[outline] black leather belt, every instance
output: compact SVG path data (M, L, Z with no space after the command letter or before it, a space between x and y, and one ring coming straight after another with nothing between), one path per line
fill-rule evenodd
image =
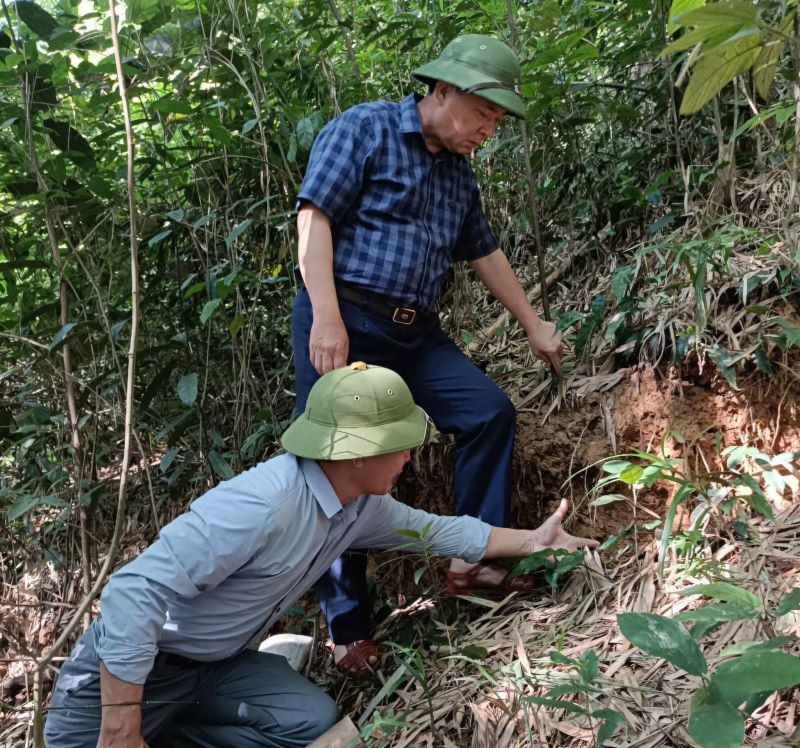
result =
M389 319L399 325L409 326L416 322L429 317L432 312L396 306L387 298L337 281L336 286L337 297L362 306L377 315Z
M155 663L171 666L185 668L196 668L206 664L206 663L188 658L178 654L163 651L159 651L156 656Z

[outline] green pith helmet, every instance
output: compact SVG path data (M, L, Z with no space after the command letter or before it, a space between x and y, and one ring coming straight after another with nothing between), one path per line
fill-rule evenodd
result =
M524 103L519 91L520 65L517 55L504 43L490 36L474 34L465 34L456 38L448 44L437 59L412 71L413 75L424 82L439 81L449 83L468 93L474 93L501 107L514 116L521 118L525 116Z
M357 362L328 372L315 383L309 394L305 410L291 425L282 436L282 444L286 451L299 456L313 459L340 460L381 455L418 447L427 442L435 432L435 428L425 412L415 404L407 386L400 376L390 369Z

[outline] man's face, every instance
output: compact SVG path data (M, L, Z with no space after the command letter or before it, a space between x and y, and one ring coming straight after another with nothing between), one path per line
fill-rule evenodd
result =
M439 83L434 94L438 108L433 134L445 149L454 153L466 155L477 149L481 143L491 136L497 125L505 114L505 110L475 94L463 93L452 85Z
M410 450L403 451L377 456L361 458L359 470L365 493L380 495L390 493L398 479L405 465L410 458Z

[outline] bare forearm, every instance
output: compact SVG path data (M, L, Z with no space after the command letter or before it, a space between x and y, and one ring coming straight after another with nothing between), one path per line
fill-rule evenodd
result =
M102 711L100 738L97 746L142 746L141 731L141 704L143 692L143 685L130 683L119 679L108 671L105 664L100 662L100 676Z
M563 498L557 510L537 528L533 530L520 530L495 527L491 529L485 554L485 558L509 557L507 558L522 557L546 549L573 551L582 547L597 547L600 541L571 535L565 531L562 524L568 513L568 502Z
M524 557L534 552L534 537L535 531L493 527L490 533L484 558L513 558Z
M335 289L333 275L333 246L330 220L324 212L312 205L308 204L300 209L297 220L298 234L298 258L300 269L315 315L327 316L340 314Z
M487 288L518 321L528 333L542 322L527 300L526 294L503 252L498 249L490 254L477 260L473 260L470 264L478 277Z

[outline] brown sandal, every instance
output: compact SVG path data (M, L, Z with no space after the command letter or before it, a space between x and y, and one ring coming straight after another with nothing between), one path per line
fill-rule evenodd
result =
M337 669L342 673L356 677L364 677L375 671L378 667L378 646L374 640L366 639L350 643L346 645L346 652L339 661L335 663ZM374 657L377 661L375 665L371 665L369 661Z
M446 571L446 588L448 596L457 596L461 595L474 596L479 589L483 594L491 596L504 596L514 592L527 592L533 588L533 583L530 575L521 575L509 580L508 575L496 584L479 582L477 578L482 571L488 567L478 564L464 572Z

